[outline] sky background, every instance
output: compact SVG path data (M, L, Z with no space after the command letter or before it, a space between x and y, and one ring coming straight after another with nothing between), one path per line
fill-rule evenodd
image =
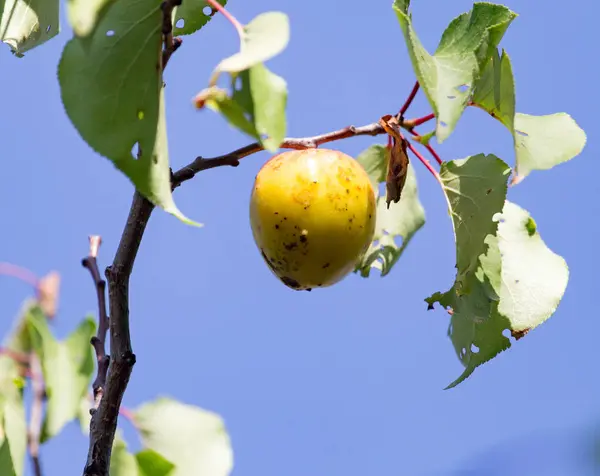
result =
M202 229L186 226L162 211L155 211L143 240L131 282L132 343L138 359L123 404L130 408L163 394L219 413L224 419L234 447L234 476L363 476L367 475L472 476L586 476L594 473L586 464L596 423L600 428L599 322L594 301L599 288L597 246L600 236L597 168L598 144L599 73L591 31L596 27L600 7L592 0L580 0L572 9L557 1L511 0L506 4L519 14L501 44L510 54L516 78L518 111L537 115L567 111L587 133L589 143L579 157L550 171L532 173L522 184L509 190L508 198L530 211L546 244L566 259L570 268L569 286L555 316L452 390L442 390L463 371L446 334L449 317L441 310L427 313L424 298L453 285L455 257L452 229L439 186L419 163L415 167L427 221L389 276L365 279L353 274L334 287L306 293L288 290L269 272L252 240L247 206L254 176L270 155L264 152L244 159L240 167L206 171L176 191L175 200L185 215L206 225ZM89 312L96 312L95 292L80 260L88 253L88 234L102 234L101 266L111 262L128 212L133 189L129 181L85 144L69 121L60 102L56 68L63 46L72 35L62 12L63 33L17 60L6 47L0 48L2 127L0 260L22 265L41 275L55 269L62 275L60 307L54 330L63 338ZM323 1L313 4L291 0L230 1L229 9L244 24L261 12L278 9L291 16L291 40L287 50L267 65L288 81L288 136L308 136L350 125L363 125L398 110L415 81L400 28L388 0L368 3ZM171 162L175 170L198 155L219 156L251 141L213 112L193 110L190 99L205 86L214 66L238 47L234 29L219 15L200 33L187 38L166 69L167 116ZM479 110L467 110L453 135L437 149L446 161L480 153L494 153L512 165L515 161L509 131ZM74 422L41 450L46 475L77 475L82 471L88 443ZM417 32L428 51L433 51L448 21L471 7L471 1L415 0L412 11ZM29 288L10 278L0 278L0 335L6 334ZM383 137L340 141L333 146L353 156ZM411 118L431 111L420 93L410 111ZM125 420L120 422L131 447L138 448L135 433Z

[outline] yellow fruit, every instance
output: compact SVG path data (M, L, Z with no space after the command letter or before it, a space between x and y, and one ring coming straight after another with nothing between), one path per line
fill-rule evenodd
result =
M256 177L250 201L250 219L254 239L264 259L274 274L289 287L298 290L329 286L338 282L353 270L373 239L376 219L376 202L374 189L364 168L351 157L341 152L327 149L290 150L276 155L263 165Z

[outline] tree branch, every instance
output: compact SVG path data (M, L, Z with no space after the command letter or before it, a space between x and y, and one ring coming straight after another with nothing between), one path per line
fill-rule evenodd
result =
M32 384L33 396L28 434L28 450L35 476L42 476L41 464L39 455L40 439L43 415L43 404L45 397L45 391L41 363L39 358L35 353L31 353L30 358L31 380Z
M94 348L97 360L97 375L92 385L93 390L94 402L93 410L97 409L104 393L105 386L110 357L106 355L105 347L106 337L109 326L109 320L106 308L106 281L101 277L97 261L98 250L102 241L100 236L95 235L89 237L90 247L89 255L82 260L82 266L89 270L93 280L97 295L98 305L98 327L96 336L91 338L91 344Z
M173 33L172 14L175 7L182 5L182 0L167 0L162 2L161 7L163 14L162 33L163 35L164 45L162 53L162 68L164 70L172 54L181 46L182 42L181 38L174 38Z
M199 172L208 169L221 166L237 166L240 159L264 150L263 146L259 143L255 142L224 155L211 158L206 158L198 157L192 162L175 173L172 178L173 188L175 188L185 181L192 179ZM387 133L378 122L359 127L349 126L339 130L318 135L312 137L298 138L286 138L279 147L283 149L293 149L300 150L309 148L313 148L326 143L352 137L365 135L374 136Z
M93 412L90 427L90 443L88 456L84 471L84 476L109 476L110 457L121 403L136 359L132 349L129 325L129 280L142 237L153 209L154 205L136 191L133 200L128 218L112 265L105 270L109 288L109 301L110 359L105 390L97 410Z

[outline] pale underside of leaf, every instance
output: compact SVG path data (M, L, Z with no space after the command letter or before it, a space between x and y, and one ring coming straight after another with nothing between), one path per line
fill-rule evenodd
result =
M59 65L59 79L63 103L67 114L83 139L98 153L106 157L131 180L139 192L155 204L189 224L198 225L181 214L174 203L171 191L161 61L162 37L162 13L159 0L146 2L116 2L110 5L99 20L97 26L87 38L72 38L65 47Z
M261 14L256 17L244 27L244 31L239 52L221 61L215 70L218 72L238 73L251 67L256 64L264 62L282 52L286 47L289 41L290 32L289 27L289 20L286 14L274 11Z
M429 54L418 38L413 27L411 17L408 12L410 5L410 0L395 0L393 6L404 34L410 58L418 80L436 116L436 136L438 143L442 143L453 131L468 102L476 80L516 14L504 6L487 3L475 3L471 11L460 15L451 22L445 31L434 55Z
M191 474L209 474L213 476L228 476L233 468L233 457L230 441L221 418L215 414L190 405L184 404L168 398L160 398L152 402L147 403L135 410L135 423L145 448L154 450L176 466L170 476L187 476Z
M0 4L0 40L8 45L16 56L22 56L25 52L41 45L55 36L60 32L59 17L59 0L3 0Z
M443 295L438 293L427 300L430 304L438 301L445 307L452 309L452 316L449 328L449 334L459 358L466 368L461 376L446 388L454 387L471 375L475 368L491 359L511 346L506 330L516 338L520 338L546 320L555 312L566 289L569 273L565 260L548 248L539 235L535 223L527 211L506 200L502 213L495 216L495 220L499 222L496 235L487 235L485 242L488 246L485 254L480 255L477 271L469 276L469 293L458 293L455 287Z
M94 29L97 26L98 22L110 3L116 0L68 0L67 5L67 13L69 22L74 31L77 36L82 37L88 36Z
M546 170L571 159L580 154L586 143L586 134L568 114L562 113L541 116L529 115L515 112L515 86L511 63L508 55L503 49L501 57L496 50L476 85L472 99L472 104L484 110L507 127L513 136L516 156L515 174L512 180L513 184L520 182L534 170Z
M19 476L23 474L27 443L25 411L22 392L16 383L19 378L19 370L14 360L6 356L0 356L0 474L8 476Z

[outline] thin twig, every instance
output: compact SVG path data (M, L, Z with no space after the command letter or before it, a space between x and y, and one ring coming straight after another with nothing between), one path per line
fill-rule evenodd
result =
M437 152L433 148L430 144L422 144L428 151L438 163L440 166L443 162L443 161ZM417 132L411 129L409 129L409 131L415 138L420 139L421 137Z
M28 450L35 476L42 476L42 471L39 453L41 431L43 416L43 403L45 398L45 394L43 376L41 364L39 357L33 352L30 357L31 378L33 394L33 398L28 433Z
M411 92L407 98L405 102L401 108L397 116L400 121L402 122L404 115L410 106L414 99L418 91L420 86L418 81L415 83Z
M182 42L181 38L174 38L173 33L172 15L174 8L182 4L182 0L165 0L161 5L163 13L162 30L164 47L162 53L162 65L163 71L166 66L172 54L181 46Z
M106 282L101 276L97 262L98 251L102 241L100 236L94 235L89 237L90 248L89 255L82 260L82 266L89 270L93 280L97 295L98 307L98 327L96 336L91 338L91 344L94 348L97 360L97 375L92 385L94 397L94 405L93 410L97 409L104 393L105 386L110 357L106 355L105 345L107 332L109 327L109 319L106 308Z
M11 263L4 262L0 262L0 275L10 276L18 279L32 286L37 288L39 283L39 279L37 275L28 269L22 267Z
M196 173L211 168L222 166L237 166L240 159L264 150L263 146L259 143L255 142L224 155L212 158L206 158L198 157L194 161L173 174L173 187L175 188L185 181L189 180L194 177ZM339 130L318 135L312 137L298 138L285 138L279 147L283 149L294 149L299 150L317 147L323 144L347 138L366 135L373 136L387 133L378 122L359 127L351 126Z

